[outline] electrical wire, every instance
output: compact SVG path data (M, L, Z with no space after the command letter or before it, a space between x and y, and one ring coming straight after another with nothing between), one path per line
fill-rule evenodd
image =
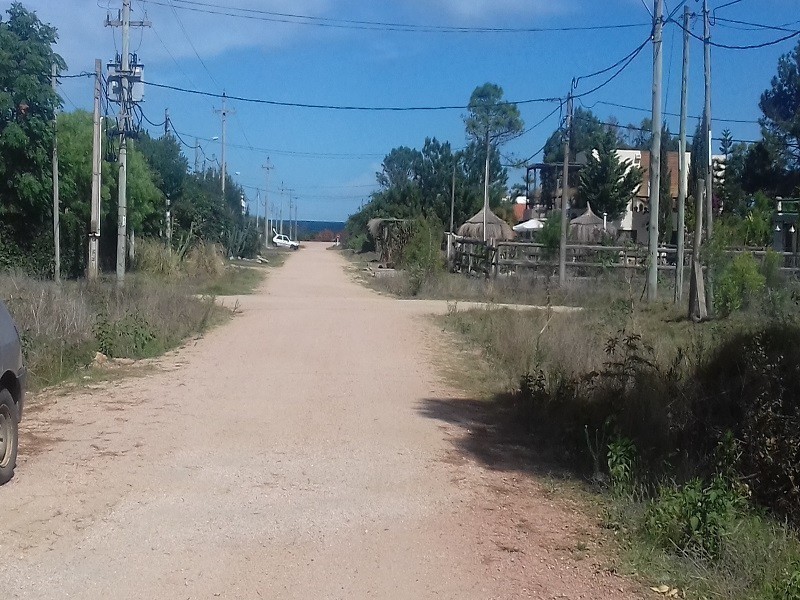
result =
M583 105L587 108L592 108L598 104L642 112L650 113L651 109L639 107L618 103L599 100L590 106ZM760 124L758 120L733 119L727 118L712 118L712 122L747 124ZM675 117L679 117L680 113L668 112L665 111L663 114ZM694 119L701 119L702 117L698 116L688 115L689 118Z
M249 146L229 143L226 145L232 148L243 149L270 154L282 155L295 157L312 158L349 159L359 159L382 158L386 154L370 153L335 153L313 152L296 151L280 149ZM205 142L218 142L218 140L197 136L187 132L181 132L182 135L189 136Z
M776 45L794 38L800 36L800 30L796 30L788 34L777 39L762 43L746 45L734 45L724 44L708 40L708 43L713 47L731 50L749 50L760 49ZM704 37L698 35L683 26L683 24L672 18L671 22L695 39L700 41L706 43Z
M173 0L168 0L168 4L171 9L180 28L183 34L193 51L195 55L214 84L218 87L223 87L220 84L211 72L197 50L183 23L180 18L174 5L173 4Z
M238 7L194 0L142 0L151 4L169 7L180 10L254 20L300 25L306 25L331 28L429 33L507 33L512 34L550 32L571 32L626 29L649 26L649 23L631 23L578 26L513 28L501 27L477 27L430 25L342 19L304 15Z
M469 106L461 105L417 106L374 106L340 105L317 104L294 102L288 102L246 97L205 91L158 83L148 80L147 85L163 89L220 99L224 97L231 100L249 103L275 106L316 109L344 111L385 112L441 111L446 110L467 110ZM521 105L537 103L547 103L556 102L560 103L562 99L554 97L544 97L517 101L506 101L499 104L506 105Z
M589 95L601 89L612 82L614 80L632 63L650 41L649 39L643 42L635 51L628 55L629 57L625 63L610 77L606 81L587 91L580 94L573 95L573 98L578 99Z

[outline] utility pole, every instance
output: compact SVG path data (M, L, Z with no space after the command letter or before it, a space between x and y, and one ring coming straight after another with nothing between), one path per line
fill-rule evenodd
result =
M118 124L120 139L118 189L119 187L118 206L117 253L116 262L116 279L118 288L124 284L126 264L127 228L127 139L131 130L131 107L134 102L132 95L132 83L140 79L140 71L141 65L136 65L139 72L139 76L131 70L130 39L130 26L141 27L149 26L148 22L143 21L131 22L130 18L131 8L131 0L123 0L122 10L119 19L114 21L107 17L106 26L122 27L122 50L120 58L119 71L114 74L115 79L119 79L118 101L120 105ZM130 244L132 251L133 237Z
M126 264L127 218L127 137L126 133L129 126L129 97L128 80L126 76L130 69L129 57L130 31L130 0L123 0L122 27L122 47L121 66L122 74L121 87L122 99L120 115L121 126L119 159L118 230L116 267L117 285L121 287L124 283Z
M171 200L168 194L166 197L166 211L165 218L167 245L167 250L170 255L172 251L172 231L171 208Z
M487 216L489 208L489 177L490 155L490 138L488 126L485 137L485 148L486 152L484 180L484 196L483 219L483 239L484 243L487 242Z
M169 134L169 127L170 121L169 116L169 112L168 108L165 108L164 131L164 137L167 137Z
M663 0L654 0L653 57L652 119L652 138L650 154L649 203L649 258L647 284L647 296L648 302L656 302L658 295L657 287L658 283L659 204L662 120L662 62Z
M269 184L269 172L273 167L269 161L269 157L267 157L267 161L262 167L265 172L265 186L264 209L265 244L265 246L269 246L269 242L271 238L271 231L269 215L268 190Z
M676 304L681 302L684 285L685 227L685 205L687 193L688 173L688 166L686 158L686 126L688 106L688 83L690 52L690 37L689 33L690 19L690 8L685 5L683 19L683 57L680 118L679 145L680 174L678 202L678 223L676 269L674 300Z
M283 235L283 218L282 214L283 208L283 200L285 189L282 181L281 183L280 192L279 216L279 226L278 233Z
M89 233L88 278L95 281L99 274L99 255L101 184L102 166L102 129L100 113L102 72L102 63L101 59L95 59L95 77L93 123L92 169L91 212Z
M58 114L58 110L54 110L53 129L52 167L53 189L53 228L54 250L54 281L59 284L61 280L60 273L60 221L59 176L58 145L58 128L57 124ZM57 93L57 68L55 62L51 69L51 82L54 94Z
M197 174L199 166L199 139L195 137L194 154L194 174Z
M561 225L559 251L559 285L563 287L566 283L567 278L566 269L566 265L568 222L568 203L570 148L570 141L572 124L573 100L571 90L567 97L567 113L565 126L564 143L564 158L562 178L561 209Z
M704 145L706 163L705 170L706 238L710 241L713 234L713 190L712 167L712 136L711 95L711 56L710 33L710 22L708 4L708 0L704 0L703 7L704 29L704 63L705 97L704 122L705 146ZM707 265L706 305L709 315L713 317L713 299L714 293L712 264Z
M456 166L457 162L454 155L452 172L451 193L450 220L450 225L447 240L447 254L448 266L452 258L453 249L454 221L455 186Z
M222 123L221 146L221 188L223 203L225 202L226 176L226 145L227 123L227 118L229 114L235 114L235 111L228 109L226 103L226 93L223 91L222 105L222 109L214 111L221 115Z
M705 186L703 179L698 179L696 187L695 212L695 226L693 246L689 304L688 317L696 323L704 320L708 317L702 266L700 260L700 252L702 244L704 201Z

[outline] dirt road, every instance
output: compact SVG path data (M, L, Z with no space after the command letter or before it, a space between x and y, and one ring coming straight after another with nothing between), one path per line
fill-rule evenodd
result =
M293 255L255 295L240 299L241 313L230 323L160 360L154 372L69 392L53 392L33 403L24 424L16 479L0 489L0 589L4 598L45 599L223 598L346 599L633 598L627 583L597 568L594 525L569 503L553 499L538 481L467 451L461 442L472 426L459 411L460 396L435 373L432 358L444 339L428 320L353 283L339 254L315 244Z

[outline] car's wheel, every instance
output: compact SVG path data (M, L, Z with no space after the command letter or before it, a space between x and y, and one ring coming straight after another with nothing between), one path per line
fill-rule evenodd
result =
M17 408L11 395L8 390L0 390L0 485L4 484L12 478L16 462L18 446L18 427Z

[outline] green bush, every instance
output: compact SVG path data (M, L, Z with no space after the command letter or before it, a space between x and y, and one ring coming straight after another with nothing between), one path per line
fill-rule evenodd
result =
M746 508L746 500L723 476L717 475L708 484L699 478L692 479L683 486L662 487L660 494L648 509L645 519L645 528L662 546L671 551L675 550L682 554L707 558L717 558L720 554L726 536Z
M745 253L737 256L730 262L724 266L718 276L715 286L714 306L719 316L728 316L733 312L747 307L756 296L764 291L766 284L766 277L759 271L759 266L751 254Z
M442 227L437 221L430 219L418 219L414 222L413 233L404 250L401 266L409 271L411 284L411 295L416 295L426 279L444 268L444 260L441 248L444 232Z
M561 233L561 213L557 211L551 211L548 217L538 235L538 242L544 245L543 254L544 258L549 259L553 259L558 253L560 245Z
M158 337L144 317L137 313L125 314L120 320L110 321L107 315L101 315L98 319L94 331L98 344L98 348L101 353L113 358L125 357L138 358L148 356L149 347Z

